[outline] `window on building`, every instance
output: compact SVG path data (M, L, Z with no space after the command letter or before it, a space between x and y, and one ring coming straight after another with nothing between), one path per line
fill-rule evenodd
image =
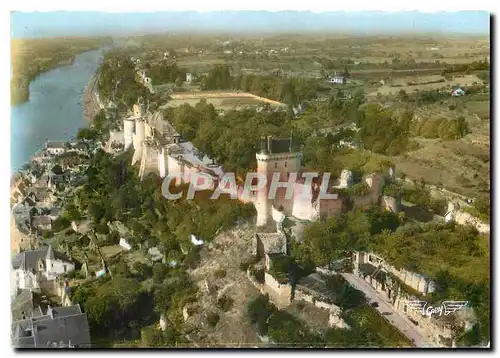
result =
M67 270L67 266L65 265L63 265L64 272L68 271Z
M273 163L276 164L274 166L276 170L278 166L277 163L277 162Z
M284 166L287 167L287 162L285 160Z
M405 304L403 309L406 314L407 311L407 304L406 306Z
M51 266L53 269L54 266L52 262Z

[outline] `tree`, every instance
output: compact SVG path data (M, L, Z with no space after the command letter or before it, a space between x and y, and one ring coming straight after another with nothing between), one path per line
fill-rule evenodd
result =
M152 277L153 273L152 268L148 265L144 263L140 262L134 262L133 267L134 271L136 271L138 277L141 281L146 279Z
M307 328L297 319L292 315L284 311L276 311L268 318L268 335L274 342L288 346L296 346L300 347L307 346Z
M267 320L270 316L276 309L273 304L269 300L268 295L259 295L248 303L246 307L246 312L247 316L253 324L256 324L257 328L259 334L263 335L267 334Z
M52 172L57 175L59 175L63 174L63 172L62 167L58 164L57 164L52 168Z
M98 138L98 134L97 130L90 128L80 128L77 133L76 138L80 140L84 140L93 141L97 139Z
M92 283L81 285L77 287L77 291L73 296L74 299L79 299L82 301L72 301L80 303L83 307L87 315L91 329L99 335L110 336L120 336L126 334L136 324L133 322L150 322L153 317L152 312L151 297L146 293L142 291L139 284L135 279L116 276L112 279L102 280Z
M165 278L167 274L167 268L164 264L160 262L156 262L153 266L152 270L153 274L153 281L156 283L162 283Z

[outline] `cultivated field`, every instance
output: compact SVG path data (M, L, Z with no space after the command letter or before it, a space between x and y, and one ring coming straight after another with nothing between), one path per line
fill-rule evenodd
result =
M368 94L371 95L376 95L379 93L382 95L392 95L396 94L400 91L403 90L409 94L411 93L444 89L451 89L458 86L464 86L464 87L483 84L483 81L474 75L470 75L456 76L449 80L446 80L443 76L437 75L430 75L428 76L409 76L392 80L390 83L381 86L374 92Z
M248 93L215 92L214 92L189 92L185 93L181 93L171 94L171 100L163 107L176 107L184 104L188 104L193 106L201 100L203 99L207 101L207 103L213 104L217 109L228 110L248 106L255 106L265 104L269 104L272 106L284 106L279 102L275 101Z

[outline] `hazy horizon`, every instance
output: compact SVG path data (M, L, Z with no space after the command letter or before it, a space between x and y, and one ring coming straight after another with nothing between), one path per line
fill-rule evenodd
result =
M366 11L347 12L339 11L316 12L306 11L217 11L205 12L187 11L132 12L122 13L62 11L50 12L21 12L13 11L11 15L11 37L16 38L32 38L62 36L134 35L156 33L171 31L182 32L192 32L207 31L223 33L233 32L244 33L288 33L293 32L354 34L359 35L412 34L455 35L490 35L490 13L483 11L467 11L424 13L416 11L396 12Z

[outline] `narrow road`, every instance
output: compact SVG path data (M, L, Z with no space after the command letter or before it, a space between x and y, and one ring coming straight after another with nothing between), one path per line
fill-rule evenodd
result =
M427 347L433 347L434 345L429 342L416 328L409 320L394 309L391 304L384 299L364 280L354 274L348 273L342 273L341 275L355 288L363 292L369 301L378 303L378 307L374 307L381 315L384 318L410 340L415 346L420 348Z

